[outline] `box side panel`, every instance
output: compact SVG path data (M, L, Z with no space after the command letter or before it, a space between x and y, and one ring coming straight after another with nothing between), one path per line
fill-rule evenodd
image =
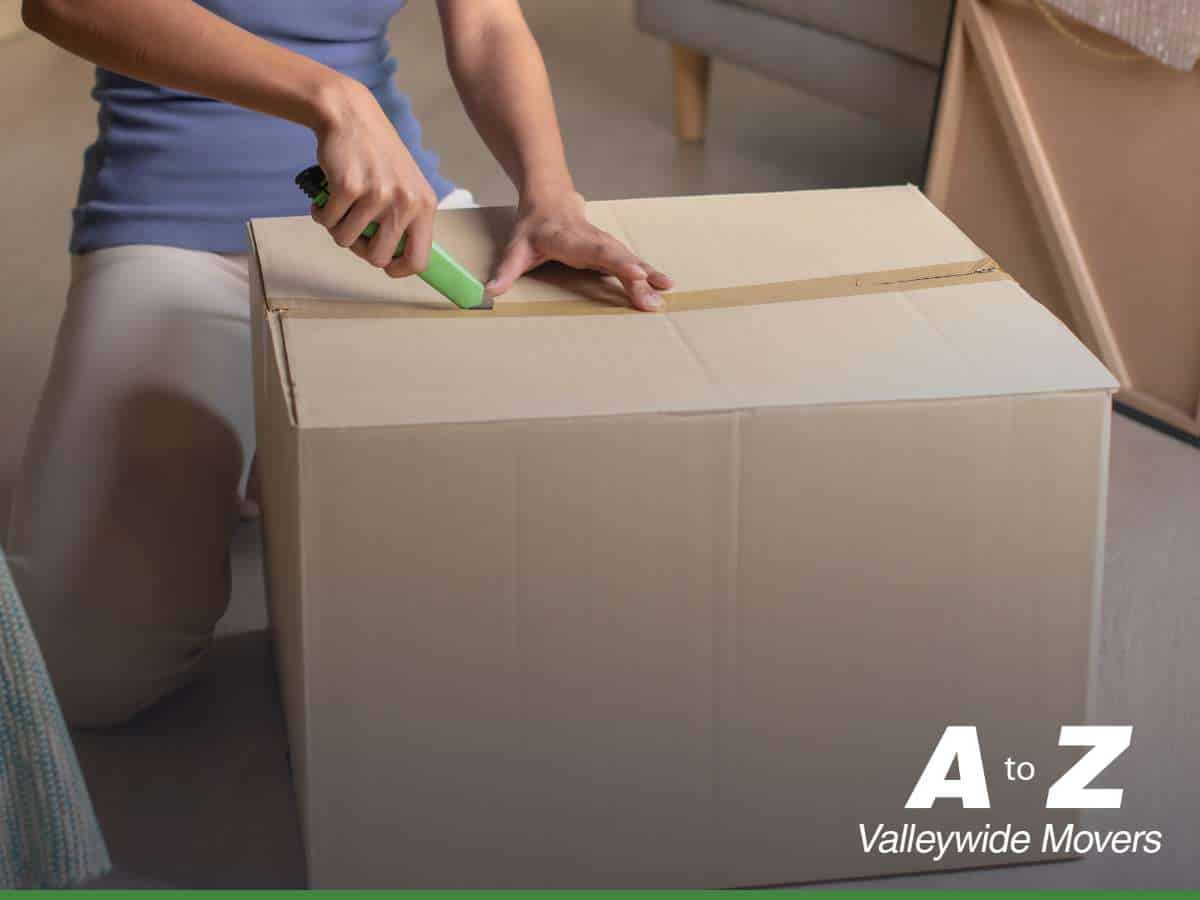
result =
M714 634L732 588L733 460L736 414L308 432L312 476L305 514L312 619L305 653L311 691L309 782L312 881L316 887L453 887L686 886L712 883Z
M1056 747L1059 727L1085 719L1105 467L1101 458L1110 398L1103 392L760 412L745 418L740 462L738 600L722 653L729 660L720 693L721 821L726 825L726 884L779 883L1037 860L1044 824L1074 821L1073 814L1044 810L1046 789L1076 758ZM938 863L917 855L865 855L858 826L899 828L904 822L932 828L1026 827L1033 835L1033 852L1017 857L955 855ZM992 808L964 811L958 801L939 801L931 810L905 810L903 805L946 725L978 727ZM1038 776L1028 784L1008 782L1002 761L1009 757L1034 762Z
M1040 393L1116 387L1116 381L1066 328L1010 280L887 293L655 315L421 319L286 318L284 333L295 381L296 417L304 428L379 426L710 411L749 408Z
M305 790L306 746L306 694L302 655L302 551L299 511L299 434L292 419L285 358L277 313L267 313L255 253L250 254L251 316L253 340L257 453L259 460L263 515L262 520L268 609L289 737L291 763L298 804L306 833L309 820Z
M1101 633L1103 622L1103 594L1108 516L1108 491L1111 451L1111 398L1105 398L1097 401L1096 415L1100 422L1099 428L1101 435L1096 448L1101 487L1097 500L1096 525L1096 552L1092 596L1092 629L1090 637L1090 660L1087 707L1087 722L1095 724L1108 724L1096 720L1099 684L1099 665L1101 646Z

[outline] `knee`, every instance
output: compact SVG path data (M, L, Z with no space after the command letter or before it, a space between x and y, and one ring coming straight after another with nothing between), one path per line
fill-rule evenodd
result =
M136 648L113 641L99 643L93 640L85 652L65 653L51 642L44 654L53 685L65 719L70 726L82 728L103 728L124 724L198 677L207 656L211 637L192 641L188 649L173 640L152 641L142 638Z
M65 685L57 689L58 700L65 720L70 727L84 729L98 729L116 727L126 723L154 705L156 699L148 699L128 690L80 690L76 685Z
M132 399L110 431L117 443L77 463L88 468L88 479L42 477L23 505L24 515L16 521L17 583L68 723L85 728L124 723L192 679L207 654L213 630L229 602L229 545L237 520L237 495L242 453L236 434L212 414L175 394L146 392ZM60 480L79 489L48 492Z

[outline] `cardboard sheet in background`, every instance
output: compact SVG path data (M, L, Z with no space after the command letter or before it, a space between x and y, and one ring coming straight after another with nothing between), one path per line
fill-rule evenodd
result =
M1056 772L1058 725L1085 720L1103 532L1111 377L1065 328L1010 280L661 314L377 316L380 304L419 305L433 300L416 280L389 281L299 218L252 223L256 375L269 591L312 882L315 887L636 887L770 884L1021 861L987 856L929 859L863 854L857 824L914 821L927 828L1070 822L1070 813L1044 810L1044 786L1003 785L987 813L945 805L907 815L902 804L945 725L967 722L980 727L989 767L1010 753ZM910 188L614 202L591 212L694 292L881 271L974 263L986 255ZM494 210L439 214L439 239L474 268L495 254ZM574 297L571 286L527 278L509 300L531 304Z
M1154 61L1118 62L1086 51L1053 31L1029 3L988 2L981 4L995 24L1019 91L1035 122L1038 137L1129 376L1119 399L1168 425L1200 439L1200 212L1194 186L1200 182L1200 71L1175 71ZM942 98L954 93L960 100L943 104L942 118L933 148L931 170L946 167L944 191L933 197L943 210L1034 295L1096 349L1092 323L1073 313L1052 244L1040 226L1020 155L1005 132L996 97L988 88L979 49L965 40L962 68L947 72ZM1128 52L1130 47L1073 21L1070 29L1108 52Z

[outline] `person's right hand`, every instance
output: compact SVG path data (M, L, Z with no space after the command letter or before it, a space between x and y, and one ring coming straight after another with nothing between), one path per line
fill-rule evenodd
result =
M421 272L427 267L433 235L433 219L437 206L437 196L371 92L362 85L349 79L337 99L330 102L321 125L316 129L318 161L327 176L330 196L324 207L313 206L312 217L329 231L336 242L396 278ZM380 227L369 241L360 235L373 220ZM393 258L395 249L404 234L408 235L403 255Z

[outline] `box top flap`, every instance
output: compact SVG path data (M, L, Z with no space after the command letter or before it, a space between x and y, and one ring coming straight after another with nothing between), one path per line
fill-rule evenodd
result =
M977 261L986 255L912 186L602 201L587 204L588 220L615 236L676 281L676 293L802 281ZM322 314L360 316L424 311L453 313L451 305L419 278L394 279L333 244L326 231L306 216L252 220L252 228L268 302L273 308L297 311L318 308ZM492 272L508 237L514 214L509 206L442 211L435 218L435 239L482 281ZM621 304L620 288L610 279L552 264L530 273L497 301L497 306L591 298Z
M688 413L757 407L902 401L1116 388L1109 373L1058 320L1011 281L905 283L870 294L642 313L605 307L603 315L538 315L539 302L588 303L612 288L594 275L561 270L541 279L525 278L500 301L533 312L517 315L447 310L448 303L417 279L392 280L332 243L315 223L302 219L255 220L252 230L268 306L279 311L297 423L303 428L358 427L653 413ZM787 285L878 271L942 266L976 260L984 254L913 189L889 188L591 203L588 214L677 280L676 295L727 290L735 298L764 283ZM497 208L439 213L438 239L471 270L484 274L505 235L511 212Z

